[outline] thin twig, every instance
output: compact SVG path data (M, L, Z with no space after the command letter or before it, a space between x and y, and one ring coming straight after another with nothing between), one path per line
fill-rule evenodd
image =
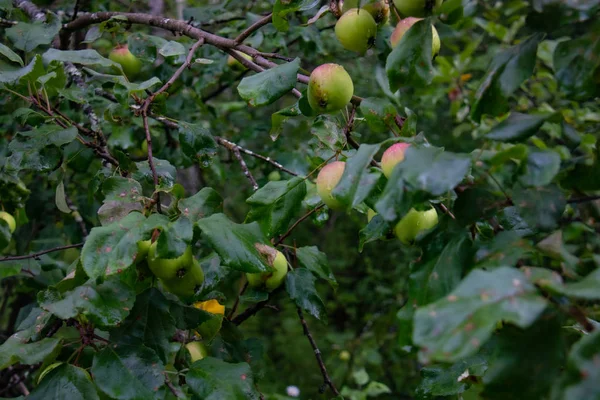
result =
M589 195L591 196L587 196L576 198L572 198L567 201L567 203L571 204L575 204L593 201L600 200L600 195Z
M452 212L442 203L439 203L440 209L441 207L443 211L453 219L456 220L456 218Z
M53 252L65 250L72 248L82 247L85 243L79 243L75 244L57 247L26 255L16 256L8 256L0 258L0 262L18 260L22 260L32 258L37 258L42 255Z
M238 35L235 40L236 43L241 43L253 33L262 27L270 23L272 19L272 15L271 13L266 16L260 19Z
M264 156L244 148L239 145L221 137L215 136L215 140L221 145L229 149L233 148L237 148L241 152L248 155L262 160L274 166L278 169L287 173L294 176L299 176L296 173L286 168L282 165L269 157Z
M274 246L277 246L281 244L291 233L300 223L306 219L311 215L317 211L324 207L324 204L320 204L308 212L303 216L296 221L288 230L275 241Z
M240 290L232 308L227 317L227 319L231 320L237 310L240 301L240 297L244 294L249 285L248 281L246 280L244 284Z
M164 374L165 378L165 384L169 389L173 395L177 398L181 397L179 392L172 383L166 374L166 373Z
M300 320L303 327L304 333L307 337L314 351L320 370L324 380L324 385L318 391L323 394L327 386L329 387L336 396L339 396L340 394L328 374L326 367L322 358L321 353L309 329L301 308L297 306L297 312Z
M243 172L246 177L250 182L254 191L258 190L259 186L249 169L242 156L238 148L232 148L230 149L238 161L241 167Z
M250 307L249 307L239 314L232 319L231 322L236 325L239 325L262 309L267 305L268 301L269 300L265 300L260 302L259 302Z

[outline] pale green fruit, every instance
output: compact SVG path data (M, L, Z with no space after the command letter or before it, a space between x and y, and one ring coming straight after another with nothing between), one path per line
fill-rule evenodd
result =
M396 47L403 37L408 30L417 22L421 20L420 18L407 17L401 20L397 25L390 38L392 48ZM432 57L434 57L439 53L441 46L441 42L436 28L432 24Z
M262 250L258 250L265 255L269 265L273 267L276 270L260 273L246 273L248 284L252 287L259 288L263 288L270 292L277 288L283 283L288 271L288 267L287 260L282 253L268 246L264 246Z
M134 263L138 263L145 259L147 256L150 248L152 244L151 240L147 240L145 241L141 241L137 242L137 252L135 256Z
M335 26L335 34L339 41L345 49L353 51L363 55L374 43L377 32L377 24L369 12L362 9L354 8L344 13Z
M204 274L199 262L195 259L192 258L192 264L180 278L179 276L169 279L161 279L164 288L171 293L181 297L187 298L192 297L204 282Z
M369 208L367 212L367 219L369 223L371 221L373 217L377 215L377 212L370 208Z
M377 24L379 26L383 25L387 23L389 19L390 11L389 5L387 4L385 0L378 0L365 4L362 8L370 13Z
M384 174L386 178L390 178L393 170L396 165L404 160L404 156L406 149L411 145L407 143L396 143L388 148L382 155L381 163L381 167Z
M16 222L13 216L10 214L4 211L0 211L0 219L2 219L8 224L9 230L11 234L15 231L16 227Z
M336 199L332 196L332 192L339 182L343 174L345 167L345 162L335 161L323 167L319 173L316 181L317 191L323 202L330 208L334 210L339 210L343 208L343 205Z
M227 59L227 65L231 68L238 71L243 71L247 69L243 64L234 57L230 55L229 55ZM237 51L235 52L245 59L249 61L252 61L252 57L247 54Z
M192 362L194 362L202 359L208 356L208 351L205 344L197 341L194 341L187 344L186 343L186 347L190 355Z
M419 233L433 228L438 222L438 217L435 208L425 211L418 211L413 208L399 221L395 228L395 233L402 243L407 244L412 243Z
M170 259L163 259L158 257L157 252L157 240L149 247L147 258L149 268L156 277L163 279L183 278L194 263L191 246L187 247L182 255L176 258Z
M279 171L271 171L273 172L269 173L268 178L269 181L277 181L281 180L281 173L280 175Z
M140 72L142 65L141 61L129 51L127 45L114 48L109 55L109 59L121 65L123 70L125 74L129 79L133 78Z
M343 361L349 361L351 357L351 355L349 351L345 350L342 350L339 355L339 359Z
M313 110L320 113L328 113L340 110L346 106L352 98L354 90L352 79L343 67L337 64L330 63L321 65L313 70L310 76L307 93L308 102Z
M394 4L399 13L404 17L424 17L430 15L437 10L437 8L441 6L443 0L393 0Z

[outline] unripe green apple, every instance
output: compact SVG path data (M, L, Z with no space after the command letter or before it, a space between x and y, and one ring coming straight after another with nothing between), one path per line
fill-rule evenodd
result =
M399 13L404 17L424 17L432 14L437 8L441 6L443 0L394 0L394 4Z
M389 5L387 4L385 0L377 0L379 1L374 1L364 5L362 8L370 13L377 24L379 26L383 25L387 23L389 19L390 11Z
M231 68L238 71L243 71L247 69L243 64L234 57L230 55L229 55L227 59L227 65ZM237 51L235 52L245 59L249 61L252 61L252 57L250 55Z
M325 204L331 209L338 210L343 208L342 204L332 196L332 192L341 179L345 168L345 162L335 161L322 168L318 175L316 182L317 188L317 192Z
M381 160L381 167L383 172L385 176L389 179L395 166L399 163L403 161L406 149L411 145L407 143L396 143L388 148L383 154Z
M114 48L109 55L109 59L121 65L123 70L125 74L129 79L133 78L140 72L142 65L140 60L129 51L127 45L121 46Z
M349 351L347 350L342 350L339 355L339 359L343 361L349 361L351 357L351 355Z
M409 29L417 22L421 20L420 18L407 17L401 20L397 25L390 38L391 45L394 49L400 42L402 38ZM432 57L434 57L439 53L441 46L440 38L436 29L432 24Z
M370 13L364 9L353 8L343 14L337 22L335 26L335 34L342 46L348 50L354 51L362 56L374 43L377 32L377 24Z
M186 343L186 347L190 355L192 362L194 362L202 359L208 356L208 351L205 344L197 341L194 341L187 344Z
M192 297L204 282L204 274L199 262L195 259L192 258L192 263L183 276L178 276L168 279L161 279L164 288L168 291L178 296L187 298Z
M150 248L152 244L151 240L148 240L144 241L138 241L137 244L137 252L134 259L134 263L138 263L145 259L147 256Z
M149 267L153 274L159 278L166 279L183 278L194 264L194 258L193 258L191 246L187 246L187 247L182 255L176 258L168 259L158 258L157 249L158 240L149 247L147 258Z
M4 211L0 211L0 219L2 219L8 224L9 230L11 234L15 231L16 227L16 222L13 216L10 214Z
M288 271L288 267L287 260L282 253L268 246L262 246L259 250L262 254L266 256L268 264L276 270L260 273L246 273L249 286L257 288L263 288L270 292L277 288L283 283Z
M430 229L437 225L438 221L437 211L433 207L429 210L425 211L418 211L413 208L399 221L395 228L395 233L402 243L407 244L412 243L419 233Z
M268 178L269 181L277 181L281 180L281 173L280 175L279 171L271 171L273 172L269 173Z
M310 76L307 93L308 102L313 110L320 113L328 113L340 110L348 104L352 98L354 90L352 79L343 67L337 64L330 63L321 65L313 70Z

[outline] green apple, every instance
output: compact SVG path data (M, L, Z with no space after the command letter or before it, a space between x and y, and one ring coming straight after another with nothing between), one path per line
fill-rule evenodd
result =
M243 64L230 54L227 59L227 65L231 68L238 71L243 71L247 69ZM253 58L250 55L237 51L234 50L236 53L245 59L251 62Z
M109 55L109 59L121 65L124 72L126 76L130 79L134 78L141 70L142 64L140 60L129 51L127 45L123 45L125 46L120 46L113 49Z
M407 31L417 22L421 20L420 18L407 17L401 20L397 25L390 38L391 45L393 48L397 46ZM440 38L436 29L432 24L432 57L435 57L439 53L441 46Z
M367 219L369 223L371 221L373 217L377 215L377 212L374 210L370 208L367 211Z
M161 279L161 283L166 290L178 296L186 298L192 297L202 285L204 281L204 274L199 262L195 259L192 258L192 263L183 276L179 277L180 276L168 279Z
M370 13L377 24L379 26L383 25L387 23L389 19L390 11L389 5L387 4L385 0L380 0L374 1L365 4L362 8Z
M187 246L187 247L182 255L176 258L170 259L159 258L157 252L157 247L158 241L155 241L149 248L147 256L148 265L153 274L159 278L164 279L183 278L194 264L194 258L193 258L191 246Z
M339 355L339 359L343 361L349 361L351 357L351 355L349 351L347 350L342 350Z
M134 263L138 263L145 259L147 256L150 248L152 244L151 239L144 241L138 241L137 244L137 252L134 259Z
M7 212L4 211L0 211L0 219L4 220L8 225L11 234L15 231L16 227L16 222L13 216Z
M269 181L277 181L281 180L281 176L279 172L280 171L271 171L273 172L269 173L268 178Z
M268 246L262 246L259 250L262 254L266 256L268 264L276 270L260 273L246 273L249 286L257 288L263 288L270 292L277 288L283 283L288 271L288 267L287 260L282 253Z
M195 341L186 344L187 349L190 354L191 360L193 362L200 360L208 356L208 350L205 344L201 342Z
M434 207L426 211L418 211L413 208L401 219L395 227L395 233L402 243L407 244L411 244L418 235L422 232L433 228L438 222L438 215Z
M317 177L316 183L317 187L317 192L325 204L330 208L334 210L339 210L343 208L343 205L336 199L332 196L332 192L339 182L343 174L345 167L345 162L335 161L322 168Z
M98 39L92 43L91 47L97 51L102 55L105 57L108 55L111 50L113 46L113 43L108 39L104 38L100 38Z
M337 64L330 63L321 65L313 70L310 76L307 92L308 101L312 109L320 113L328 113L340 110L346 106L352 98L354 90L352 79L343 67Z
M394 5L400 14L404 17L423 17L431 15L434 12L441 6L443 0L394 0Z
M395 166L399 163L403 161L406 149L411 145L407 143L396 143L388 148L383 154L381 160L381 167L383 172L385 176L389 179Z
M374 44L377 31L377 24L371 14L367 11L363 9L353 8L343 14L337 22L335 26L335 34L339 41L345 49L350 50L362 55Z

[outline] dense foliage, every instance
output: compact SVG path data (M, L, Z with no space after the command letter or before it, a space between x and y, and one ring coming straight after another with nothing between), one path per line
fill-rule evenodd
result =
M391 0L389 15L326 0L48 1L0 0L0 397L42 399L415 399L600 399L600 79L600 0L550 0ZM389 42L400 16L426 17L404 23Z

